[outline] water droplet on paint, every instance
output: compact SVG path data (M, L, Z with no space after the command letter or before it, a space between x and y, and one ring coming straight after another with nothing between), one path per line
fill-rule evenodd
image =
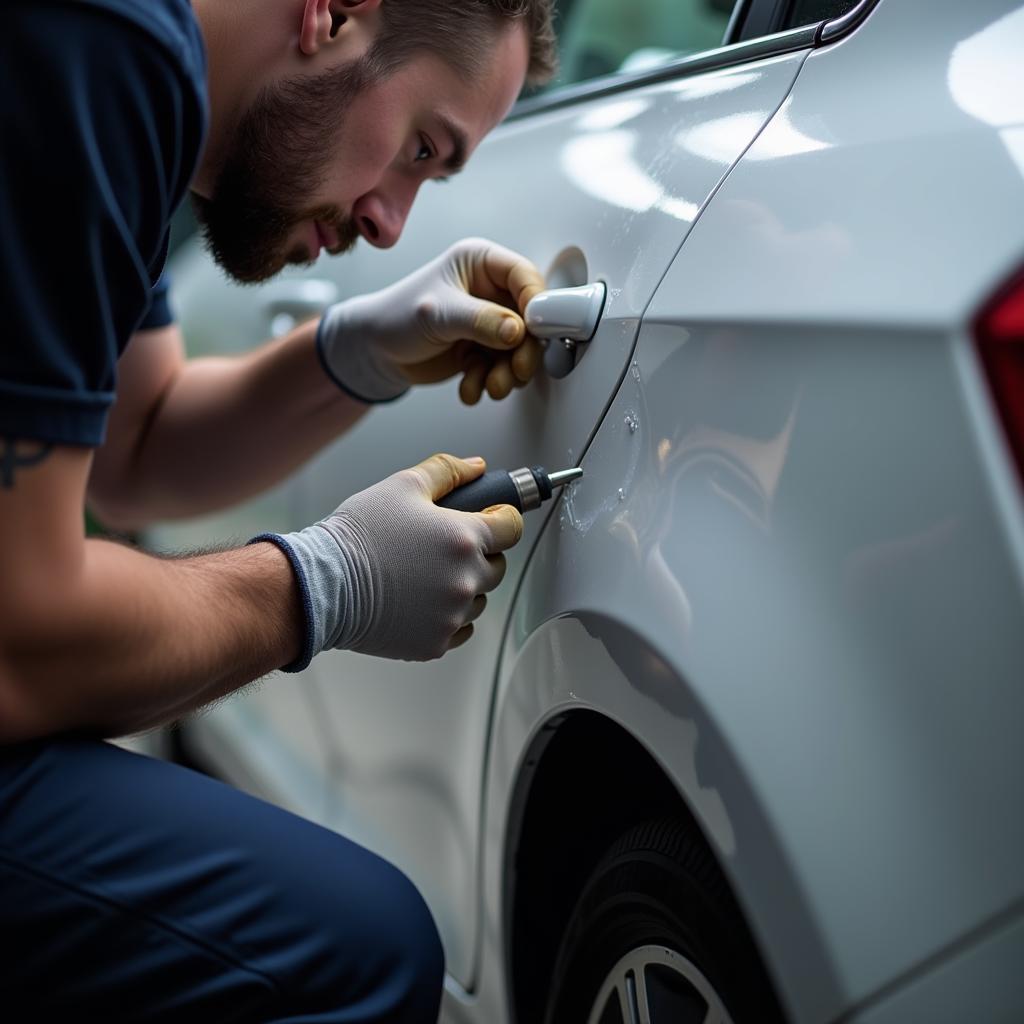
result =
M617 492L618 498L620 502L625 500L626 496L625 489L620 487Z
M631 434L635 434L638 429L639 423L634 413L628 412L625 416L624 421Z
M631 368L631 374L635 381L640 381L640 373L638 365L634 362Z

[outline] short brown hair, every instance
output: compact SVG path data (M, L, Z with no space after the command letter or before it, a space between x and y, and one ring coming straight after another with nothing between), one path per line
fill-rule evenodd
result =
M476 77L486 65L491 44L501 29L519 20L525 24L531 42L526 81L531 86L545 84L557 71L557 46L553 23L553 0L386 0L381 6L382 31L368 54L369 64L377 74L386 75L394 71L415 53L427 51L443 59L468 79Z

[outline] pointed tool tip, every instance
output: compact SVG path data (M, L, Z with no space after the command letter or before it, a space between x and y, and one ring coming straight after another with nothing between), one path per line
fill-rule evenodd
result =
M574 467L565 470L559 471L549 474L549 480L552 487L556 487L564 485L578 479L583 476L583 469L578 467Z

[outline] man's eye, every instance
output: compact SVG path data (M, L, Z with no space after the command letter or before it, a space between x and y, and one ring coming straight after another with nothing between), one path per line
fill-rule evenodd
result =
M421 144L414 161L419 162L431 159L433 155L433 150L426 142L421 140Z

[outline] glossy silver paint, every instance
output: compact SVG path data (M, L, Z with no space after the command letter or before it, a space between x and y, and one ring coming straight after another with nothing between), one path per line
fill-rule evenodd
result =
M797 53L668 83L504 126L484 144L460 179L421 195L400 246L391 252L317 264L313 276L336 275L342 295L380 287L466 234L487 234L531 256L543 268L553 268L552 283L576 285L600 279L608 289L602 321L570 376L560 382L545 377L507 402L461 409L452 387L414 393L396 405L372 413L351 435L303 472L292 491L293 525L319 519L343 497L437 450L485 454L493 467L573 465L589 439L627 366L640 317L697 214L729 169L783 100L804 56ZM510 555L508 580L492 598L472 643L435 663L409 665L335 651L320 656L302 677L330 739L329 767L338 797L318 816L402 865L423 890L439 921L451 974L467 989L475 983L479 935L479 836L482 787L493 680L514 582L542 522L530 517L525 541ZM716 154L688 153L683 140L707 123L728 120ZM265 686L247 711L271 723L277 713L274 686ZM237 711L229 706L200 725L214 730ZM284 736L289 759L310 760ZM198 312L202 304L185 293L181 304ZM200 289L209 288L209 273L195 271ZM528 137L531 160L518 159ZM275 312L285 299L275 292Z
M338 447L303 479L308 489L301 520L322 515L336 493L347 494L436 450L484 454L495 468L528 464L571 465L577 460L626 366L639 318L690 222L727 169L782 100L795 75L799 59L785 56L742 71L726 71L703 80L655 86L626 100L606 101L584 111L563 111L529 128L535 155L527 167L515 159L525 125L511 125L497 134L474 159L473 176L452 201L452 184L427 197L405 242L404 258L415 265L437 248L440 232L494 234L547 268L570 243L586 254L589 279L603 279L609 291L600 327L570 376L560 382L546 378L508 403L458 410L452 389L412 395L397 408L378 412L357 431L376 460L355 457L357 437ZM481 785L495 666L514 581L540 523L531 518L526 539L509 559L509 582L492 598L473 643L429 665L404 665L334 651L317 659L305 675L323 699L344 768L340 779L346 811L340 823L404 867L436 907L452 976L469 988L476 974ZM692 124L739 109L752 112L715 160L680 158L674 142L654 136L655 123ZM516 225L509 224L505 208L483 212L472 192L486 182L488 191L516 205ZM546 202L527 203L526 195L565 195L559 209Z
M913 970L1024 899L1024 752L1024 630L1022 504L964 332L980 300L1021 258L1024 197L1019 148L1024 65L998 56L1024 53L1024 12L1003 4L961 6L930 25L917 4L883 4L856 36L810 57L791 96L724 185L687 241L647 312L636 353L637 374L627 377L583 463L586 474L535 555L519 598L504 664L495 748L519 750L549 714L575 704L598 708L629 727L670 770L733 878L796 1020L827 1020L881 989L897 970ZM624 678L622 664L661 666L662 679ZM517 766L496 761L492 794L510 785ZM593 622L615 623L615 657ZM964 181L986 182L985 194L964 202ZM869 56L874 75L857 74Z
M587 474L548 512L535 513L472 643L431 666L408 666L337 653L320 657L297 683L276 681L203 719L198 734L236 776L390 856L420 884L442 928L450 972L445 1020L492 1024L508 1020L506 867L511 809L532 741L559 716L588 708L618 723L652 753L696 817L738 895L793 1022L995 1020L1024 1006L1007 966L1020 959L1024 894L1024 502L970 344L969 323L981 300L1024 259L1024 9L1009 0L934 5L921 0L883 0L854 34L832 45L608 95L508 123L479 150L463 179L421 198L398 250L319 264L307 275L345 295L381 286L467 233L492 235L550 269L552 286L605 282L609 301L594 340L565 380L544 379L501 405L459 409L451 387L421 392L375 414L302 473L288 492L284 527L304 526L349 493L439 448L486 455L493 466L582 464ZM266 301L210 283L207 267L184 273L185 327L209 321L208 306L239 307L266 330L288 290ZM1000 999L978 1002L982 1015L936 1015L988 976Z

